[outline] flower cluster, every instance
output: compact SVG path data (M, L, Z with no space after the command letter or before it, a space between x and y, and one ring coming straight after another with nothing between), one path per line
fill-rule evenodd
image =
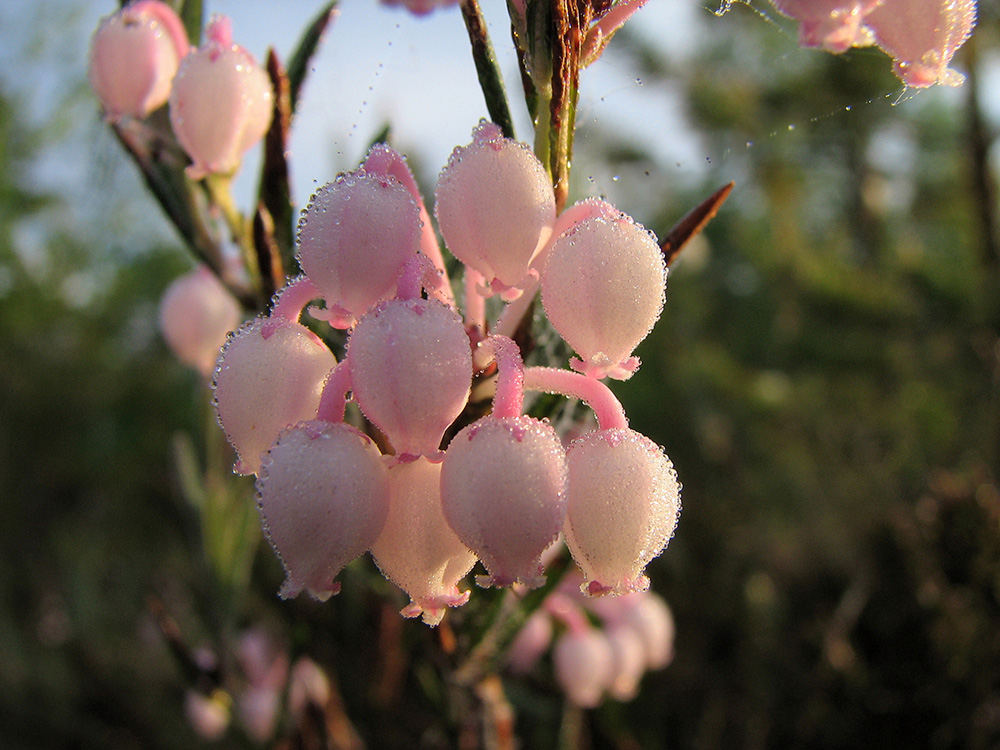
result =
M894 73L907 85L913 87L927 87L935 84L960 85L965 77L948 67L955 53L970 35L976 20L976 0L772 0L773 5L783 14L799 21L800 44L805 47L820 47L835 53L841 53L854 46L878 45L894 60Z
M635 592L615 598L590 598L582 596L569 579L558 590L546 598L541 607L529 617L513 642L507 658L508 668L515 673L525 673L533 669L551 646L554 677L571 702L586 709L598 705L606 694L617 701L628 701L635 697L644 672L665 668L673 659L675 630L672 614L663 599L651 591Z
M679 483L661 447L628 427L623 408L600 378L629 378L640 364L633 351L659 317L665 298L666 271L659 244L647 230L603 200L586 199L558 215L551 183L541 163L525 145L503 136L498 127L485 121L476 129L471 143L455 150L441 174L435 197L437 223L449 252L464 265L464 315L459 312L432 222L404 158L386 145L375 146L359 169L317 190L300 220L297 255L303 274L277 293L270 313L246 324L225 344L214 376L215 401L220 422L238 455L237 471L256 475L263 526L288 575L280 594L289 598L305 590L321 600L339 589L334 577L346 564L369 549L380 570L412 598L402 614L437 624L448 606L459 606L470 598L457 585L479 559L488 571L480 585L541 584L542 554L562 533L586 580L582 587L590 595L639 592L649 587L643 569L668 544L679 514ZM576 351L571 370L525 366L511 337L539 291L550 323ZM550 423L522 414L524 390L544 391L581 399L593 408L599 426L566 445ZM308 306L310 316L348 332L346 352L338 363L330 346L298 320ZM470 423L464 416L474 383L495 388L491 414ZM349 400L356 402L378 441L344 420ZM487 324L484 300L496 294L507 303L495 325Z
M228 174L237 170L243 153L259 141L270 127L274 97L270 80L248 51L233 42L230 19L216 15L206 29L206 43L200 48L191 48L182 21L170 6L158 0L141 0L102 20L91 42L89 74L91 85L108 119L114 122L126 117L142 119L169 102L171 130L192 161L187 173L195 180L214 173Z

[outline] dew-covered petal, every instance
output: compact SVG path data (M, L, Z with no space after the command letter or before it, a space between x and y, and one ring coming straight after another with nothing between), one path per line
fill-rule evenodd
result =
M413 462L395 464L389 468L390 506L388 518L381 534L371 548L373 558L384 575L411 597L412 603L404 612L407 616L421 615L428 625L438 625L448 606L458 606L468 600L469 592L460 592L456 584L474 567L476 557L458 538L445 520L441 506L440 483L441 465L421 456Z
M469 396L472 377L471 347L461 319L455 312L436 300L419 299L384 301L359 321L348 342L348 357L355 399L365 416L385 433L398 455L432 454L438 451L444 432L461 412Z
M680 510L680 487L673 466L660 447L644 436L630 429L594 430L573 442L567 451L568 479L568 501L565 534L567 546L586 578L585 590L593 594L615 593L619 594L647 589L649 581L643 574L644 567L664 549L673 533Z
M622 213L618 218L595 217L584 220L562 235L553 245L542 276L542 299L545 310L552 325L580 356L582 364L574 365L583 372L599 377L610 376L624 380L639 365L630 355L649 332L659 317L665 301L666 270L659 245L649 232Z
M259 508L265 533L285 568L287 577L280 591L281 598L292 598L305 589L320 600L340 590L333 579L345 565L362 554L375 542L385 523L389 508L389 487L387 470L375 444L360 431L343 423L312 421L301 423L282 432L264 457L257 483Z
M884 0L881 4L867 15L866 22L879 46L894 59L894 73L910 87L926 87L939 83L947 85L960 85L964 79L962 75L948 67L955 53L970 35L976 21L976 0Z
M187 51L188 45L182 22L170 6L154 0L143 0L103 19L92 37L89 61L89 81L106 114L111 120L126 116L142 118L167 102L180 61Z
M498 127L485 122L475 131L473 141L467 146L455 149L439 178L436 194L436 213L440 230L450 251L463 263L479 272L495 291L504 292L526 286L533 278L529 273L530 262L549 235L556 217L555 199L551 184L541 163L527 145L502 137Z
M335 357L316 335L300 324L295 323L258 318L244 325L226 344L219 359L214 381L216 410L220 422L239 457L236 469L243 474L257 473L261 454L269 448L281 430L300 421L312 419L316 414L325 380L336 363Z
M347 327L379 301L394 295L398 276L406 262L419 251L421 234L420 211L406 187L393 177L360 171L340 176L317 191L301 216L298 233L298 259L304 272L322 292L328 307L336 310L345 320L337 327Z
M533 418L522 416L502 419L483 418L461 430L452 440L445 455L441 479L442 500L446 519L460 539L480 558L491 575L487 583L502 586L518 581L530 585L539 585L542 570L541 555L558 536L565 514L565 455L560 440L551 426Z
M242 47L213 38L210 26L207 44L185 56L177 73L170 99L170 120L176 137L193 162L188 171L191 177L197 179L213 173L231 173L237 169L244 152L262 138L269 128L273 109L273 90L266 72L258 66L252 55ZM228 23L228 19L220 18L212 23Z

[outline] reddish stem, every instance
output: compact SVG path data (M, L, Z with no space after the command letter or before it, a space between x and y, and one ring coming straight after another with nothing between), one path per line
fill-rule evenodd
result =
M278 327L287 323L297 323L305 306L311 301L322 297L321 293L309 278L303 275L290 282L277 293L271 312L261 329L262 336L266 339L270 337Z

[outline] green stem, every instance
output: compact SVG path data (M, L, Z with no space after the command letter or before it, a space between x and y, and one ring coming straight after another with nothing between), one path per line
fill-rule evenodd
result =
M513 123L499 66L489 37L486 23L478 0L461 0L460 6L471 44L473 57L479 81L492 121L500 127L507 138L515 138Z
M232 175L210 174L203 181L211 202L220 210L228 228L233 242L240 248L246 269L250 275L253 288L258 291L261 287L261 276L256 251L253 245L251 229L247 220L236 207L231 191Z
M553 592L573 566L572 558L565 552L546 568L546 581L540 588L532 590L520 598L510 591L498 599L488 614L487 619L467 657L455 672L456 678L461 684L477 684L484 676L496 672L508 648L525 622L541 605L547 596Z

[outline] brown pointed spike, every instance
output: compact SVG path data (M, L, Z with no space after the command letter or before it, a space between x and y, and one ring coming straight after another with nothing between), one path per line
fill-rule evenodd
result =
M717 190L710 196L689 212L670 230L661 244L661 248L665 263L669 267L689 241L701 232L707 223L714 217L733 189L734 183L730 182Z

